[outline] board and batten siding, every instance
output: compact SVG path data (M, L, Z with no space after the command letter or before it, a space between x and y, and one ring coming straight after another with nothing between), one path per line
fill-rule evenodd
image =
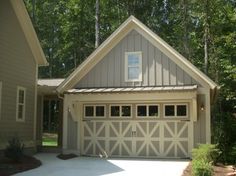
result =
M198 108L197 116L197 120L198 121L194 122L194 147L195 147L199 146L197 145L201 143L206 143L206 111L200 109L201 105L201 104L205 104L206 100L205 101L206 97L204 94L199 94L198 96L197 94L197 99L198 105L196 106L200 108Z
M157 48L153 45L144 37L135 30L132 30L129 34L122 39L106 56L96 65L80 80L76 86L76 88L91 87L118 87L141 86L167 86L186 85L199 84L192 78L182 69L178 66L169 58ZM142 51L142 82L125 82L125 52L133 52L136 51Z
M29 46L26 40L23 32L15 14L11 6L10 1L4 0L4 2L1 2L0 9L0 25L1 23L0 32L0 80L2 83L2 106L0 122L0 143L4 143L14 136L18 136L21 140L26 141L32 141L34 136L34 119L35 103L36 69L37 64L36 64ZM16 122L16 108L17 86L20 86L26 88L25 120L25 122Z

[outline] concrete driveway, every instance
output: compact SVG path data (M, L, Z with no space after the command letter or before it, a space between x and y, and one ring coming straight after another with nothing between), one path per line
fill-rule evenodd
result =
M79 157L67 160L61 160L56 157L57 154L40 153L34 156L42 161L42 166L38 168L28 171L17 174L15 175L20 176L100 176L104 175L109 176L181 176L183 171L187 166L189 162L188 160L159 160L137 159L104 159L89 157Z

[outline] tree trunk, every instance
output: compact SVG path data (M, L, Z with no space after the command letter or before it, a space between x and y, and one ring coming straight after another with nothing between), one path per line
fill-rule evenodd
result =
M208 49L209 51L209 13L208 15L209 7L209 1L207 0L205 2L205 10L204 14L205 12L204 27L204 71L207 75L208 73L208 66L209 54Z
M99 4L100 3L99 0L96 0L96 4L95 7L96 5L95 20L95 48L97 48L99 46L100 42L100 33L99 28L100 30L100 25L99 21L100 19Z
M183 42L183 47L184 51L183 53L185 57L189 60L190 60L190 55L189 40L189 23L190 23L188 11L189 6L188 1L189 0L183 0L183 21L184 19L183 23L184 27Z

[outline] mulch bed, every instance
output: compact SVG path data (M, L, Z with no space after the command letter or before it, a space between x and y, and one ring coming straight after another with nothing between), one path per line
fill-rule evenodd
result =
M71 158L79 157L77 155L73 154L60 154L56 156L59 157L57 158L64 160L73 159Z
M236 174L234 170L234 167L232 166L227 166L220 164L218 164L214 166L213 165L214 173L213 175L216 176L236 176ZM184 171L182 175L183 176L190 176L192 175L191 172L192 174L191 161L190 163Z
M7 176L15 174L21 172L33 169L38 167L42 164L41 161L40 161L35 158L31 156L28 156L24 155L22 159L18 162L15 162L7 158L4 158L0 160L0 176Z

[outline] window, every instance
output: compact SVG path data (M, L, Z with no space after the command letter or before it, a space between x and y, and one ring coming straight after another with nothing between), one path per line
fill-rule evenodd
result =
M16 106L16 120L19 121L24 121L25 119L25 105L26 93L26 89L22 87L17 87L17 99L16 103L17 101Z
M165 117L187 117L187 104L178 104L174 105L164 105L164 112Z
M165 116L175 116L175 106L173 105L165 105Z
M131 106L122 106L122 110L121 115L123 117L130 117L131 115Z
M105 110L104 106L96 106L96 111L95 116L100 117L104 117L105 115Z
M111 105L110 108L110 116L113 117L131 117L131 105Z
M94 117L105 117L105 106L103 105L85 105L84 108L84 116L87 117L91 117L89 118Z
M1 109L2 95L2 82L0 80L0 120L1 118Z
M92 106L86 106L85 109L85 116L88 117L93 117L94 115L94 107Z
M142 81L142 52L126 52L125 55L125 80L126 82L133 81Z
M187 114L187 109L186 105L177 105L177 116L186 116Z
M114 117L119 117L120 115L120 106L111 106L110 108L111 116Z
M157 105L137 105L137 116L140 117L158 117L159 115L159 106Z

